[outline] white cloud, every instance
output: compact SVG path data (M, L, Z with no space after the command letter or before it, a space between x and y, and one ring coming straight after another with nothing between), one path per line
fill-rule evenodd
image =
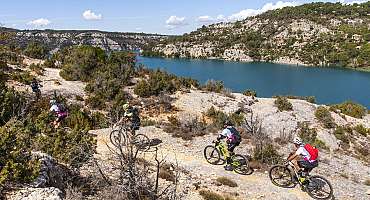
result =
M174 28L181 26L183 26L187 25L186 20L185 22L185 17L170 16L166 21L167 27L171 29Z
M102 15L100 14L96 14L90 10L85 10L87 11L84 11L82 15L85 20L100 20L102 19Z
M52 22L47 19L43 18L38 18L40 19L33 20L27 23L27 25L32 25L36 27L46 26L50 24Z
M198 22L205 23L211 23L215 21L216 20L211 17L207 15L205 16L199 16L197 20Z
M228 17L229 22L230 21L234 21L246 19L248 17L254 16L265 12L271 10L273 10L285 7L291 6L295 6L299 5L299 3L292 1L294 2L288 2L278 1L276 4L270 3L265 4L261 9L246 9L232 15Z
M368 1L353 1L339 0L339 2L345 5L349 5L358 4L366 3Z

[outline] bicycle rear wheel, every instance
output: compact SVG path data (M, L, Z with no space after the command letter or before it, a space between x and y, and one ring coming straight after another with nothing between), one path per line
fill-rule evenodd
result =
M214 147L216 146L210 145L209 145L205 147L204 152L204 156L207 162L213 165L215 165L219 163L221 159L220 156L220 152Z
M122 130L113 130L110 134L110 141L115 147L119 148L121 146L125 146L126 144L126 137L125 132L124 130L120 131Z
M232 164L234 167L234 171L239 174L244 175L248 175L250 170L249 166L249 162L247 158L245 156L238 154L236 154L232 159Z
M150 140L146 135L142 134L138 134L134 136L132 141L131 142L132 144L140 150L142 151L146 151L149 150L150 146Z
M308 177L308 185L305 187L307 192L309 195L310 196L315 199L326 200L332 198L333 194L333 189L331 183L325 178L321 176L315 175Z
M295 185L293 181L293 177L290 170L286 166L282 165L274 165L269 171L269 177L273 184L279 187L287 188L292 187L296 186Z

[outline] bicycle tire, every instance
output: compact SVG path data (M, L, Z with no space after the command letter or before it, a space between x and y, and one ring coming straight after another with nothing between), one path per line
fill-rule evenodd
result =
M308 178L309 181L307 186L305 186L306 190L306 191L308 194L310 196L315 199L326 200L332 198L333 194L333 188L330 182L325 178L321 176L317 175L313 175ZM326 196L317 196L317 195L315 192L319 191L321 195L322 191L323 192L327 194ZM326 191L320 190L326 185L328 186L330 191Z
M272 183L277 186L279 187L288 188L293 187L296 185L293 181L293 177L291 172L289 168L283 165L275 165L271 167L269 171L269 177ZM279 180L284 179L285 183L283 184L279 182L276 182L276 180ZM276 173L280 174L280 176L279 177L275 177Z
M150 148L150 141L149 137L143 134L137 134L133 137L133 141L132 139L131 144L132 144L136 147L141 151L148 151Z
M219 150L212 145L209 145L204 148L204 156L207 162L213 165L215 165L219 163L221 159ZM210 154L208 154L208 149L210 152ZM211 161L211 159L216 159L213 161Z
M114 146L118 148L122 145L126 145L126 135L120 130L113 130L110 134L110 141L113 145Z
M233 164L235 162L239 164L236 166L234 166L234 172L235 172L241 175L249 175L250 168L249 167L249 163L248 159L244 156L239 154L237 154L233 156L232 160Z

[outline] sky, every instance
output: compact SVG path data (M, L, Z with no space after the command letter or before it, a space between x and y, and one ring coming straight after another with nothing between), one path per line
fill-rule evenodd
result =
M84 30L96 30L126 32L138 32L168 34L182 34L195 30L203 25L219 22L226 22L240 20L250 16L259 14L268 10L289 6L294 6L306 3L317 2L312 0L201 0L93 0L3 0L0 5L0 26L21 29L33 29ZM327 2L340 2L349 4L355 2L360 3L366 1L360 0L327 0Z

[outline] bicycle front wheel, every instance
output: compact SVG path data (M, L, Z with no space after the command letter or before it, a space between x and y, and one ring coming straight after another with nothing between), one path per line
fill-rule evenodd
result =
M308 177L308 185L306 186L306 190L309 195L310 196L315 199L326 200L332 198L333 194L333 189L331 183L325 178L321 176L315 175Z
M126 137L124 133L120 130L113 130L110 134L110 141L115 147L119 148L120 146L124 146L126 143Z
M205 147L204 152L204 156L207 162L213 165L215 165L219 163L221 159L220 157L220 153L213 145L209 145Z
M285 166L283 165L274 165L269 171L269 177L273 184L279 187L287 188L292 187L296 186L295 185L293 181L293 177L290 170Z
M142 134L138 134L133 137L132 144L140 150L142 151L146 151L149 150L150 146L150 140L146 135Z
M247 158L245 156L238 154L236 154L232 159L232 164L234 167L234 171L239 174L244 175L248 175L250 170L249 166L249 162Z

